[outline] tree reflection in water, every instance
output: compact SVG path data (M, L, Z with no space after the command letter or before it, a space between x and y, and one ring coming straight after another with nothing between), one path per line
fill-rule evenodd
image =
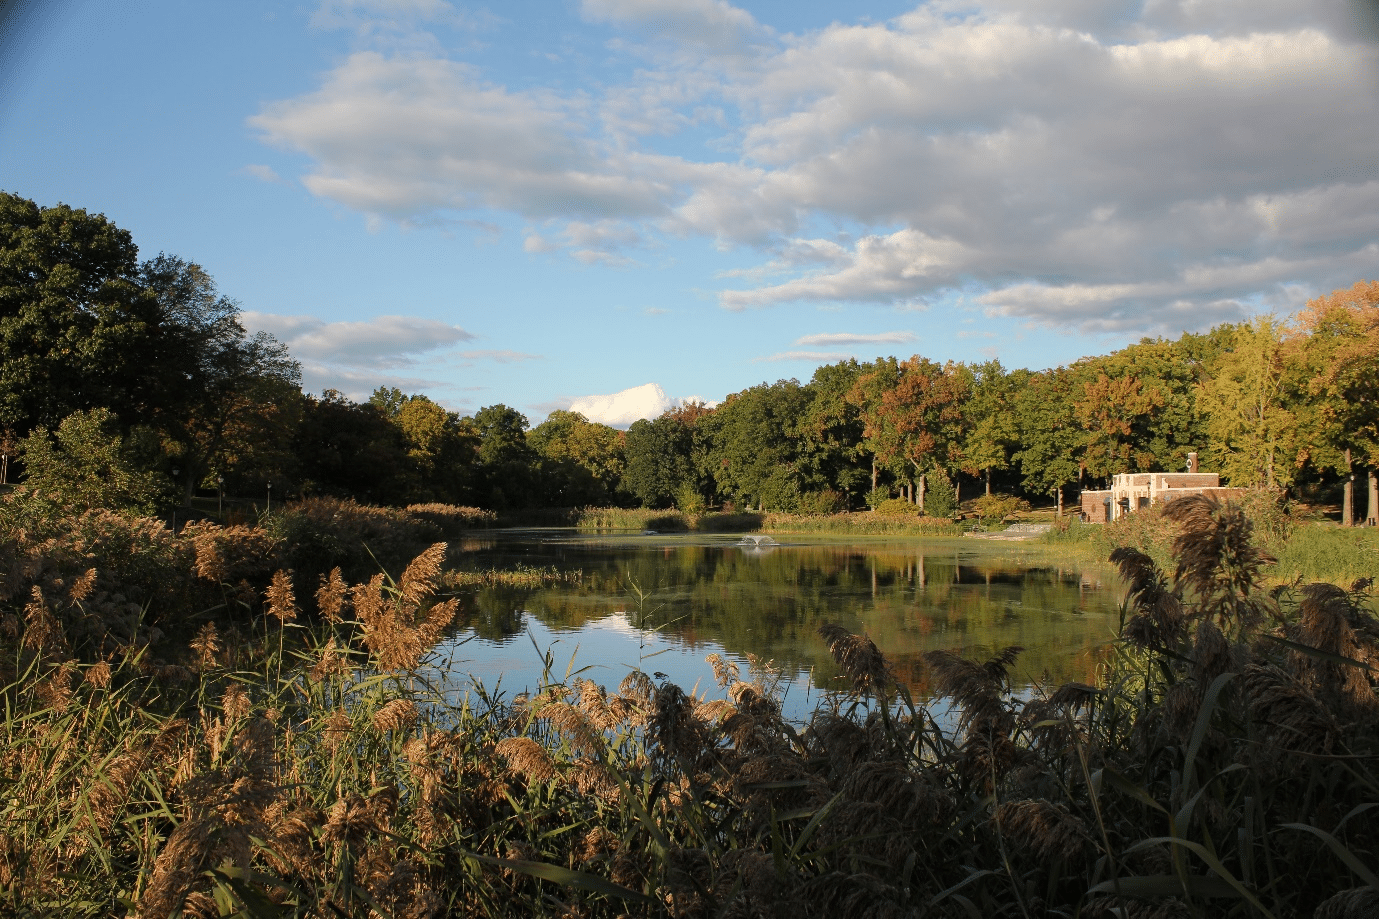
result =
M670 536L595 539L566 532L488 538L467 544L455 563L471 570L541 566L583 572L579 582L536 589L489 587L465 593L456 637L475 638L456 650L458 667L490 681L500 672L514 692L536 681L542 662L524 634L579 650L576 665L596 668L585 676L616 685L630 665L667 673L685 685L713 682L703 658L715 650L742 662L749 654L773 662L791 682L828 688L838 673L817 630L826 621L869 634L917 696L929 695L921 654L947 648L978 657L1012 644L1026 648L1013 671L1018 682L1092 682L1118 625L1119 580L1111 567L1052 561L1039 547L954 540L847 542L810 541L776 546L737 546L740 537Z

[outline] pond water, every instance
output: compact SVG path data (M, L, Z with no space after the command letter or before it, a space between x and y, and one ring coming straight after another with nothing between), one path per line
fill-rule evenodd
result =
M439 650L454 682L472 679L510 694L535 688L548 664L556 679L577 674L614 689L632 667L665 675L686 689L716 690L706 656L714 652L741 664L745 676L749 655L778 669L788 711L801 714L813 707L820 691L843 686L817 628L826 622L868 634L919 698L929 694L922 654L948 648L979 658L1012 644L1025 647L1014 670L1016 686L1093 679L1119 623L1120 581L1111 567L1055 560L1043 547L1027 543L948 539L815 539L779 536L770 541L733 535L593 535L567 530L525 530L464 540L452 562L464 570L552 568L567 574L567 582L536 589L484 588L463 593L459 626Z

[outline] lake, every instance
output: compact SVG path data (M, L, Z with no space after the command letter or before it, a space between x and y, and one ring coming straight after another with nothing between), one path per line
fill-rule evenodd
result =
M454 566L467 570L553 568L567 575L567 582L538 589L486 588L463 593L459 626L438 650L455 681L474 679L510 694L536 687L548 659L556 679L576 674L614 688L632 667L664 674L685 688L716 689L706 655L716 652L746 667L750 655L779 671L787 709L800 715L817 702L819 691L843 685L817 628L828 621L870 636L918 697L930 694L922 654L949 648L977 658L1013 644L1025 647L1013 673L1018 688L1037 682L1093 681L1119 624L1120 580L1111 566L1061 561L1040 544L953 539L775 537L780 546L740 545L740 534L596 535L569 530L521 530L463 540Z

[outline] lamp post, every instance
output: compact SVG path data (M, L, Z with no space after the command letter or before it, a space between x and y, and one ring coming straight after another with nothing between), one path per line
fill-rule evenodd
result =
M218 499L218 516L223 516L223 489L224 479L223 475L218 474L216 479L217 483Z

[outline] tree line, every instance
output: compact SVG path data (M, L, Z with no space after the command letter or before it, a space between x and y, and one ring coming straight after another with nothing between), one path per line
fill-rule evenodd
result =
M462 417L426 396L382 387L363 403L334 392L302 393L300 367L280 341L244 329L239 308L197 264L166 254L141 262L131 236L101 215L0 194L0 477L23 471L31 485L76 491L86 481L95 500L145 511L185 503L199 490L223 487L228 494L338 495L380 504L444 502L498 509L632 504L697 511L717 504L815 515L857 509L900 497L937 516L949 513L966 492L1000 490L1058 502L1119 472L1181 470L1192 450L1231 484L1280 488L1348 480L1379 468L1379 285L1365 281L1313 301L1288 322L1267 316L1169 340L1148 338L1116 351L1047 370L1007 369L999 361L939 363L921 356L850 360L819 367L809 381L783 380L746 388L713 407L691 402L621 431L560 410L533 427L520 411L499 403Z

